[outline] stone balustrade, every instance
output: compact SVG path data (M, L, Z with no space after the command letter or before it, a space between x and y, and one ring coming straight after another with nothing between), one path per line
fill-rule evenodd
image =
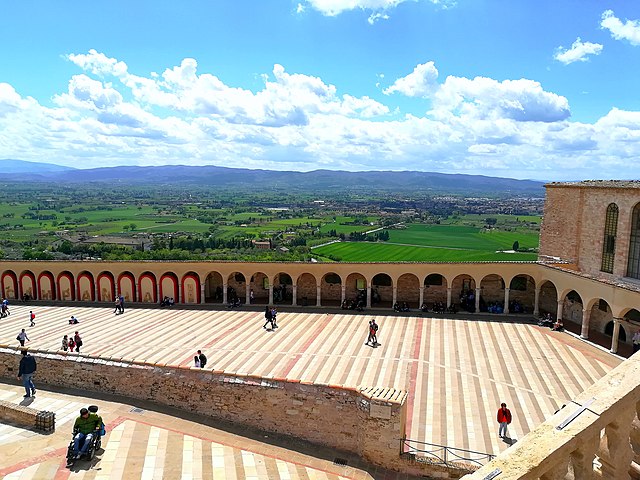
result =
M632 427L640 410L640 356L635 355L620 365L569 403L552 417L532 431L489 463L472 474L464 476L463 480L534 480L558 480L568 478L583 480L598 478L620 480L632 478L630 472L635 454L632 445ZM557 428L565 423L564 428Z

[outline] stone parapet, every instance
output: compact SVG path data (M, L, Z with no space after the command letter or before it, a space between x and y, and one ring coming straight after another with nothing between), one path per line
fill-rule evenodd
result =
M187 367L172 367L78 355L70 356L29 350L38 360L37 379L39 383L120 395L135 399L142 399L266 431L284 434L359 455L373 464L406 471L400 454L401 442L405 431L407 393L401 390L376 388L347 388L336 385L320 385L287 380L230 374ZM14 377L19 360L19 350L6 346L0 346L0 377ZM13 406L12 414L24 424L34 425L37 412L27 408Z

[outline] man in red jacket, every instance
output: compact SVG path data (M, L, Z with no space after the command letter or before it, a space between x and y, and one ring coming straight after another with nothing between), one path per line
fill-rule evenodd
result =
M502 438L509 438L507 434L507 426L511 423L512 419L512 415L510 411L507 407L506 403L502 403L500 408L497 413L497 420L500 425L499 430L499 436Z

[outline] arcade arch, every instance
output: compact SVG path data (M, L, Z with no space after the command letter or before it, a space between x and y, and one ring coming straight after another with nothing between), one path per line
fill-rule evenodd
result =
M318 306L336 306L340 305L343 299L342 278L334 272L332 272L324 275L321 280L320 291L320 297L318 300Z
M312 305L316 305L317 295L317 285L315 276L309 273L304 273L299 276L295 285L295 301L297 305L305 306Z
M378 273L371 279L371 306L374 306L383 308L392 306L394 294L394 285L391 276L385 273ZM398 283L398 294L400 293Z
M448 307L448 288L447 279L439 273L433 273L426 276L423 283L424 287L423 298L423 303L427 303L429 310L433 309L433 305L437 303L441 303Z
M411 309L418 309L420 306L420 282L417 276L411 273L407 273L400 276L397 281L397 296L396 300L399 302L406 302Z
M205 285L204 292L205 300L204 298L205 303L217 303L219 304L223 302L223 279L221 274L217 272L210 272L207 276L205 280Z
M461 310L464 310L468 312L477 312L479 305L479 296L477 295L475 278L467 274L462 274L455 277L452 282L452 304L458 304Z

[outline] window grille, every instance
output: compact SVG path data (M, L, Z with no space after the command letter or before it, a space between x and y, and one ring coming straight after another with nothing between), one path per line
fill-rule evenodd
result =
M633 208L629 251L627 269L627 277L636 278L640 278L640 203Z
M601 268L601 271L608 273L613 273L614 260L615 256L615 248L617 231L618 213L618 209L617 205L612 203L607 207L605 220L603 244Z

